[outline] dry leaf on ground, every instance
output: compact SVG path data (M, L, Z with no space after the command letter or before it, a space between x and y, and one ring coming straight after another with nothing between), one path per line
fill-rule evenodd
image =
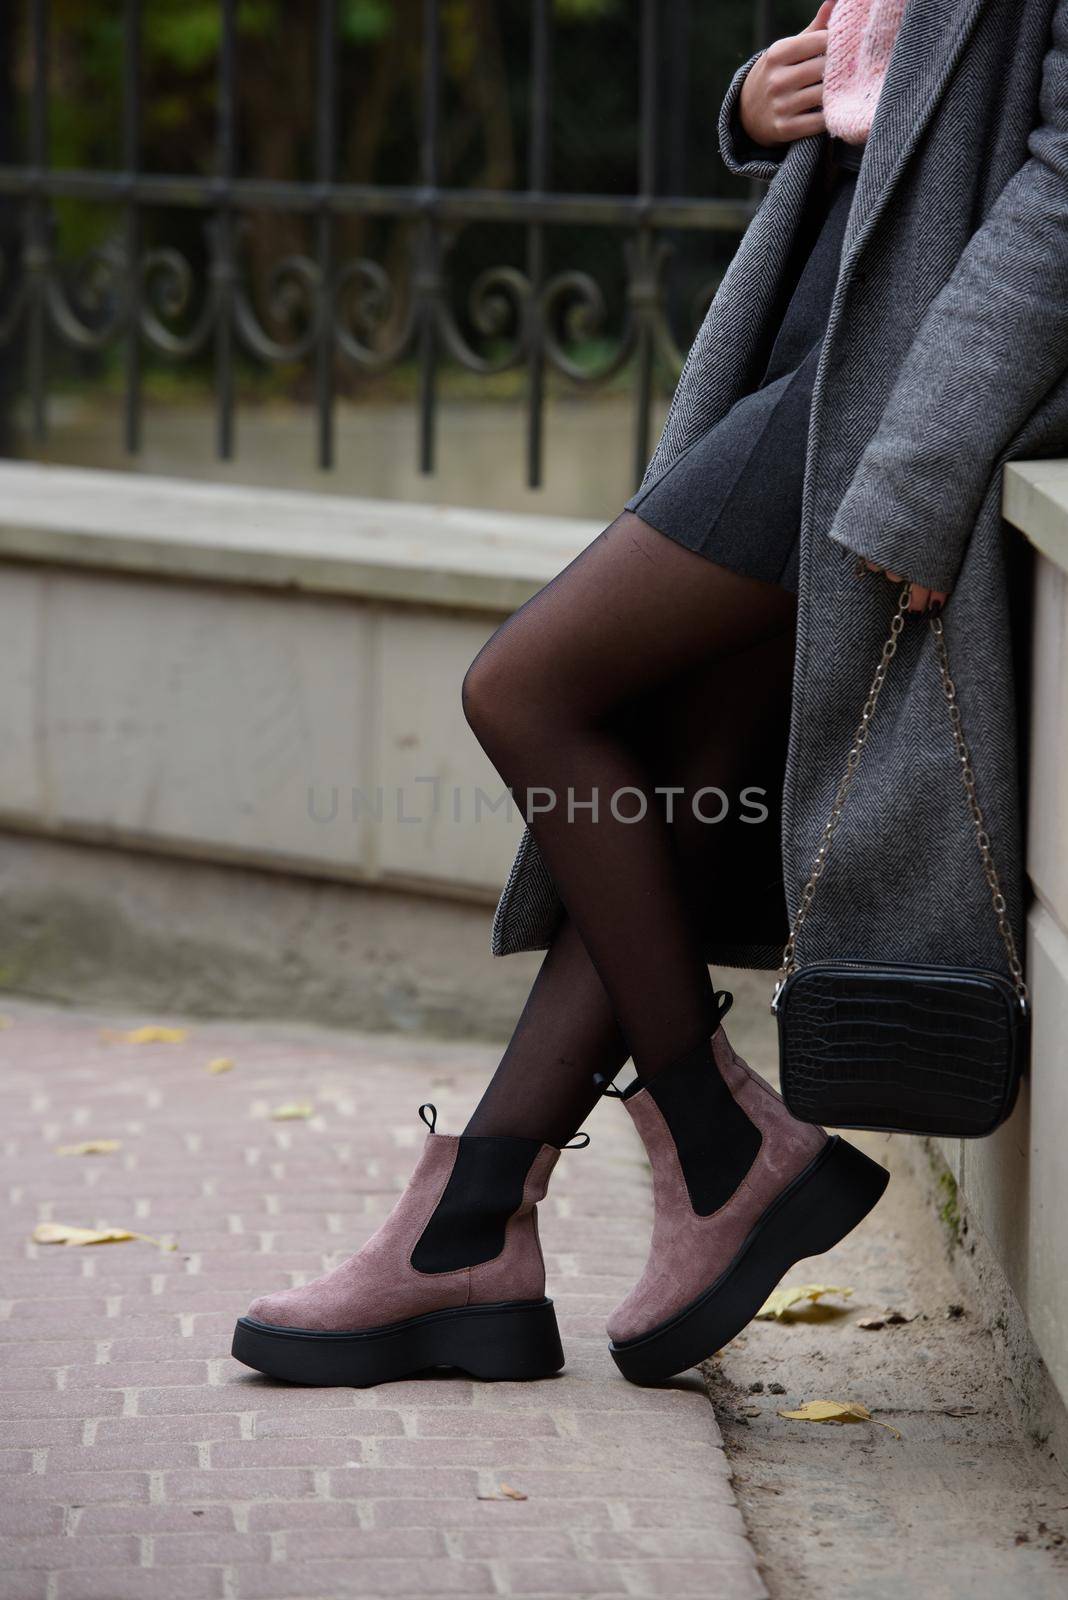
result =
M219 1075L234 1069L235 1063L233 1058L223 1056L214 1058L206 1063L206 1071L212 1075Z
M131 1231L119 1228L91 1229L60 1224L43 1223L36 1226L32 1236L33 1242L40 1244L75 1245L87 1245L124 1242L134 1239L136 1235Z
M860 1328L868 1330L879 1330L886 1327L906 1324L916 1319L916 1313L909 1316L895 1310L889 1310L879 1315L875 1315L859 1318L856 1325Z
M309 1103L287 1103L274 1108L270 1113L271 1120L302 1120L310 1118L314 1113L314 1106Z
M114 1153L121 1148L121 1141L116 1139L91 1139L81 1142L55 1147L55 1154L62 1156L102 1155Z
M899 1431L891 1425L873 1417L870 1412L862 1403L854 1401L850 1402L816 1400L805 1403L795 1410L779 1410L778 1415L786 1419L822 1423L845 1424L859 1422L871 1422L888 1430L899 1440L902 1436Z
M168 1043L180 1043L185 1041L188 1035L188 1029L158 1025L146 1025L127 1032L123 1035L126 1042L137 1044Z
M480 1494L476 1497L480 1500L502 1500L525 1501L529 1498L525 1493L513 1487L506 1483L502 1482L493 1494Z
M804 1302L815 1304L826 1296L831 1295L848 1298L854 1293L852 1288L824 1285L794 1285L777 1288L767 1299L756 1314L756 1318L778 1320L793 1308Z
M14 1019L8 1014L0 1013L0 1032L13 1026Z
M34 1243L50 1245L81 1246L99 1245L137 1240L150 1243L161 1249L176 1250L178 1245L164 1243L148 1235L121 1228L101 1228L93 1229L54 1223L41 1223L36 1226L31 1237Z

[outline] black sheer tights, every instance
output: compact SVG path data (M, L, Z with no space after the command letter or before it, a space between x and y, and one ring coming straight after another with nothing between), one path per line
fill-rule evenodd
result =
M778 837L778 794L788 722L795 600L787 591L729 571L680 546L626 511L560 575L505 623L481 651L464 680L464 705L469 722L530 824L567 910L502 1061L468 1126L469 1133L509 1133L564 1144L598 1098L597 1077L612 1078L630 1055L645 1080L707 1039L716 1024L713 985L701 951L707 932L729 941L743 898L760 889L745 866L773 859ZM764 788L765 821L743 822L758 802L740 791Z

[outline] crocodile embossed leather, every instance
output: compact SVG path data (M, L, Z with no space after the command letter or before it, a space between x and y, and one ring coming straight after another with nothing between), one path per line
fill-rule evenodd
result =
M989 1135L1010 1113L1017 1095L1026 1043L1026 1017L1010 981L997 973L922 966L853 967L830 963L800 967L785 983L777 1002L782 1095L790 1112L802 1121L842 1127L961 1137Z
M1009 1116L1016 1099L1027 1050L1029 1013L1028 993L982 812L939 617L930 619L953 747L980 860L1006 956L1007 975L976 969L852 962L796 964L796 947L828 860L837 825L858 772L882 687L908 613L911 588L903 587L815 861L795 912L772 1005L778 1020L782 1095L790 1112L801 1121L841 1127L959 1137L986 1136Z

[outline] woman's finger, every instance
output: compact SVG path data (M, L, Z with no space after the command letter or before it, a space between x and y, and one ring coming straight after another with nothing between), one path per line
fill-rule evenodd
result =
M778 66L775 73L774 88L776 95L784 99L801 92L811 92L816 86L822 86L824 74L825 58L821 55L805 59L795 64Z
M807 30L794 36L788 36L776 41L767 52L770 59L779 67L797 64L815 58L822 60L826 53L827 33L825 29L819 30Z
M797 38L804 34L813 34L826 27L831 18L831 11L835 10L835 0L823 0L823 4L809 23L801 31Z
M949 598L948 591L938 591L909 582L910 595L909 608L912 612L928 611L940 612ZM876 562L864 557L858 557L858 574L861 570L861 563L868 571L882 574L889 583L900 585L907 581L897 574L888 571Z
M776 119L776 139L782 142L786 142L824 132L825 124L824 114L822 108L790 117Z
M822 113L823 106L822 83L816 83L803 90L796 91L776 102L776 112L781 122L787 124L803 116L817 111Z
M809 32L821 29L827 29L832 9L834 4L834 0L823 0L815 16L802 32Z

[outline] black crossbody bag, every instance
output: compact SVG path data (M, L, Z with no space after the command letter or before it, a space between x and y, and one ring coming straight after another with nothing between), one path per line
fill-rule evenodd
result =
M789 1111L801 1121L844 1127L943 1136L977 1137L989 1134L1008 1117L1015 1103L1027 1050L1029 1011L1028 994L977 793L940 616L929 617L952 740L981 863L1007 959L1008 976L982 969L828 961L797 966L795 948L826 865L836 829L858 771L881 690L906 620L911 590L903 589L813 867L795 913L771 1007L778 1020L781 1089Z

